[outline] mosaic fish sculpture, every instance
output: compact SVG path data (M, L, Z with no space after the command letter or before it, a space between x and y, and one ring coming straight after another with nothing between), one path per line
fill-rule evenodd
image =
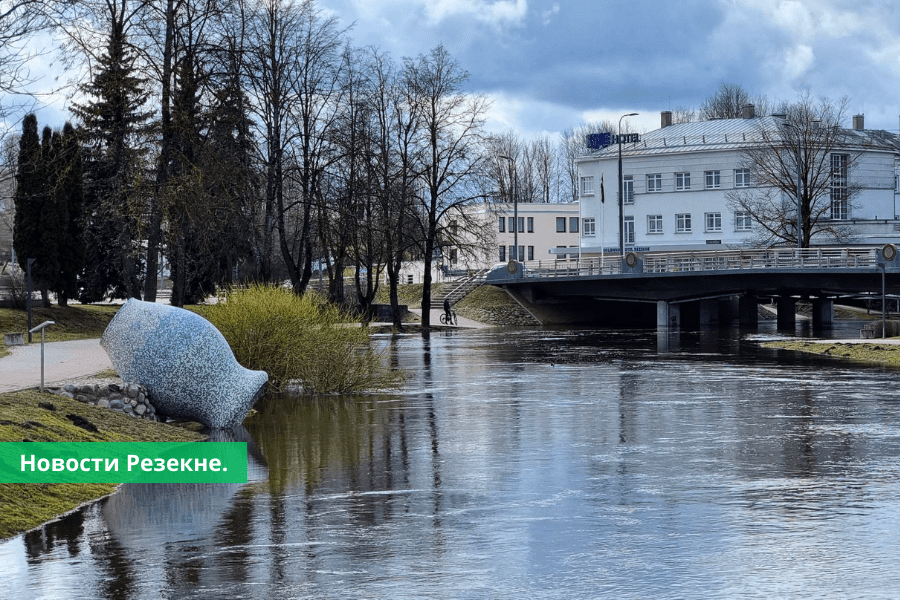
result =
M123 381L137 383L144 386L158 411L170 417L195 420L212 428L230 428L240 424L263 392L268 378L265 372L248 370L237 362L225 338L210 322L194 313L171 306L129 299L110 322L100 341Z

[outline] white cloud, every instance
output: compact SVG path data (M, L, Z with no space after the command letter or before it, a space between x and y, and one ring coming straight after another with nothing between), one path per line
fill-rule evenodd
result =
M783 74L785 79L789 81L794 81L803 77L811 68L815 61L815 56L811 46L804 44L799 44L792 47L786 48L783 53Z
M461 16L473 17L477 20L492 23L518 24L522 22L527 12L527 0L497 0L493 2L482 0L426 0L421 2L431 22L435 24L448 17Z
M546 26L550 24L552 20L552 18L560 12L560 8L559 4L554 4L551 8L546 10L541 13L542 21L543 25Z

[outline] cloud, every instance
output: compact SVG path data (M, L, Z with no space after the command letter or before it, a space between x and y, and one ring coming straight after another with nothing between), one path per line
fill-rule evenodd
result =
M546 10L541 13L542 25L546 26L550 24L552 20L552 18L560 12L560 8L559 4L553 4L553 6Z

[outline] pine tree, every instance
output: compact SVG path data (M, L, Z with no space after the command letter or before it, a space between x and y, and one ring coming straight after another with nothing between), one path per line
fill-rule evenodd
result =
M114 20L111 26L104 55L100 59L97 75L81 88L93 100L74 106L73 113L82 120L80 135L84 143L84 189L85 265L80 297L83 302L97 301L108 295L120 298L141 297L143 270L141 228L144 209L137 183L141 178L142 150L137 146L136 137L146 129L149 113L140 111L149 94L143 89L144 81L135 74L135 58L127 46L123 23Z

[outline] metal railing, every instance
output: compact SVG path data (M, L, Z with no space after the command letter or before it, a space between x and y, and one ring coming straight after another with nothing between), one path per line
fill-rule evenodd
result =
M775 269L876 268L877 247L840 248L820 247L822 248L793 249L785 248L643 253L639 256L643 263L642 273L662 273L745 270L750 269ZM613 258L594 258L578 260L556 260L530 261L525 263L525 277L564 277L621 274L622 260L617 256Z

